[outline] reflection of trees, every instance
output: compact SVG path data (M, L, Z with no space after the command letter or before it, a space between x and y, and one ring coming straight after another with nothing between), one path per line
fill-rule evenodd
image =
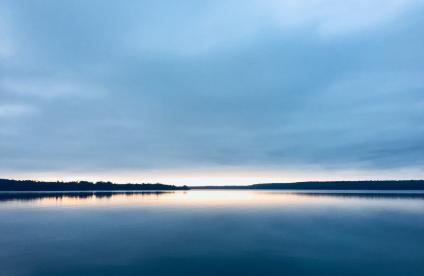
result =
M123 195L126 196L132 196L144 198L149 197L159 197L162 195L175 193L171 191L149 191L145 192L135 191L110 192L104 191L97 191L95 192L8 192L0 193L0 201L34 201L42 199L51 199L55 200L72 199L89 199L94 198L105 199L109 199L115 196Z
M424 199L424 193L400 193L392 192L388 193L370 192L291 192L285 194L293 194L312 197L328 197L351 198L362 198L373 199L382 198L403 199Z
M354 198L375 199L382 198L403 199L424 199L424 191L410 192L394 191L381 192L375 191L325 191L319 190L313 191L291 190L287 191L281 190L277 190L270 192L261 190L260 193L273 195L277 194L286 195L298 195L317 198L318 197L350 198Z

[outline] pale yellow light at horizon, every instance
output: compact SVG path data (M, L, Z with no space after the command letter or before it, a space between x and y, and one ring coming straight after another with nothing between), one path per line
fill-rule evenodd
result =
M260 183L267 183L309 181L364 180L410 179L424 179L424 170L416 169L380 170L376 171L368 170L325 170L318 167L311 167L300 170L282 170L272 169L268 170L252 169L226 169L192 170L160 170L140 171L136 170L130 171L113 170L107 171L76 171L24 172L0 172L0 178L10 178L22 180L59 181L110 181L116 183L160 183L177 185L204 186L246 185Z

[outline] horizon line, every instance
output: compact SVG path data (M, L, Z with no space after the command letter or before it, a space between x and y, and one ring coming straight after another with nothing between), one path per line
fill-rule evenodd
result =
M45 180L27 179L20 179L6 178L0 177L0 180L13 181L23 182L27 181L45 183L79 183L86 182L95 184L98 183L111 183L116 185L139 184L158 184L179 186L198 187L238 187L259 185L276 184L291 184L314 183L332 183L355 182L407 182L424 181L424 179L378 179L356 180L352 179L346 180L308 180L304 181L282 182L259 182L250 184L230 185L188 185L190 184L182 185L178 185L170 183L154 182L130 182L120 183L107 180L96 181L80 180L74 180L70 181L58 180L49 181Z

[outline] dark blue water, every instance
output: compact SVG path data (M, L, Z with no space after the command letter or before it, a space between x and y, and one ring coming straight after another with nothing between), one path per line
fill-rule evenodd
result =
M416 275L424 275L424 194L344 193L302 193L274 191L200 191L161 193L80 193L62 194L58 193L0 194L0 275L197 275Z

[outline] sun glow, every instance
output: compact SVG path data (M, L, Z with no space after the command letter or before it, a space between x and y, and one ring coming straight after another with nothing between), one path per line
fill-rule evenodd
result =
M110 181L116 183L159 183L182 186L182 185L193 186L230 186L247 185L261 183L279 183L286 182L319 181L356 180L376 180L399 179L413 179L424 178L424 171L421 169L412 169L380 170L376 171L368 170L348 170L324 169L317 166L311 166L300 169L266 169L244 168L189 170L133 170L129 171L125 170L93 171L71 171L49 172L42 171L34 172L0 172L3 178L10 178L24 180L55 181Z

